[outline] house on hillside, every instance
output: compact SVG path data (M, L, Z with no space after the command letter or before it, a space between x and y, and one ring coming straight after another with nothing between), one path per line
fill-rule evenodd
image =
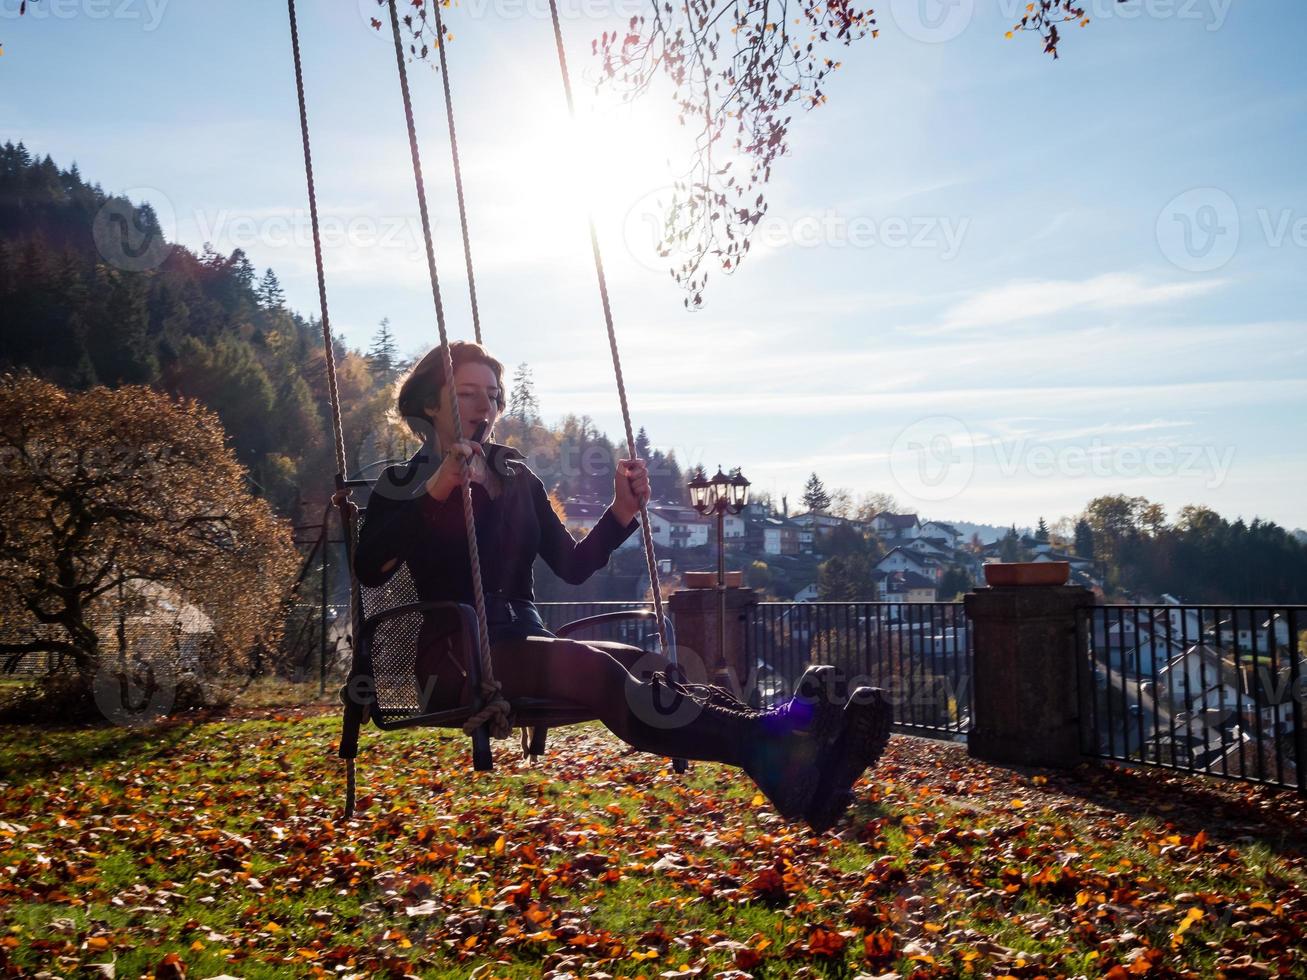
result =
M565 523L569 529L579 529L587 532L593 528L606 510L606 505L594 500L589 500L581 498L569 498L564 501L565 516Z
M692 508L670 505L660 505L648 509L651 535L655 544L660 547L674 549L700 547L708 544L712 538L713 520L704 517ZM628 541L639 540L639 535L633 535Z
M1073 570L1079 569L1092 573L1094 564L1094 560L1081 557L1067 552L1059 551L1046 543L1040 543L1035 550L1034 562L1058 562L1063 561L1069 563Z
M839 527L847 527L862 532L868 531L869 525L865 522L818 512L807 512L794 515L789 519L800 526L811 528L820 533L828 533Z
M1109 615L1092 617L1092 640L1096 658L1131 677L1147 680L1186 648L1177 635L1172 635L1167 619L1163 616L1129 615L1115 616Z
M732 514L728 513L724 515L723 528L723 536L726 541L741 541L747 537L747 523L743 514Z
M944 538L923 536L908 540L902 547L921 557L947 562L954 559L954 549L950 547Z
M819 593L816 583L810 583L797 592L793 597L793 601L798 602L812 602L817 600Z
M942 538L949 550L955 550L961 546L962 533L951 525L941 521L931 520L920 523L920 536L926 538Z
M1175 657L1159 672L1156 696L1158 705L1171 716L1169 727L1174 730L1175 751L1196 766L1210 771L1264 776L1278 765L1292 766L1294 721L1293 672L1287 662L1274 671L1268 658L1235 657L1236 650L1216 648L1201 642ZM1277 744L1291 747L1277 750Z
M1293 705L1293 673L1290 663L1272 664L1269 658L1240 656L1228 648L1218 648L1200 642L1174 657L1158 671L1157 699L1163 701L1174 711L1195 711L1212 708L1236 711L1267 727L1291 720Z
M893 621L899 621L911 616L905 607L912 604L937 601L937 594L935 580L909 570L888 572L873 572L872 579L880 601L889 604L887 611L888 618Z
M746 546L755 553L759 551L768 555L797 555L801 553L800 528L783 517L769 517L750 522L746 536Z
M591 499L577 498L568 498L564 503L565 517L564 522L570 531L586 534L594 527L607 509L607 505ZM642 546L642 535L634 534L625 539L619 547L623 549ZM655 508L650 507L651 525L655 526L652 515Z
M921 526L916 514L899 515L888 512L881 512L874 517L871 522L871 527L883 541L894 541L915 538L921 534Z
M943 567L936 559L918 554L902 546L897 546L889 551L876 565L877 570L886 573L908 571L937 582L942 575Z

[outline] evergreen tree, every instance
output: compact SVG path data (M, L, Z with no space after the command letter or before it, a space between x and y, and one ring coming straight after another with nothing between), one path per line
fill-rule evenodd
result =
M388 386L394 382L399 372L398 349L391 331L389 317L381 319L377 332L373 336L371 347L366 355L369 369L375 381L382 386Z
M1035 541L1043 543L1048 543L1050 539L1049 530L1048 526L1044 519L1041 515L1038 520L1038 523L1035 535Z
M255 271L244 250L238 248L232 252L231 260L232 274L237 285L243 289L253 292L255 288Z
M804 486L803 501L809 512L814 513L823 513L830 505L831 499L819 477L814 471Z
M524 426L538 425L540 421L540 407L535 393L532 371L525 361L518 365L514 375L507 411L508 416Z
M267 268L265 273L255 291L256 296L261 307L268 311L282 311L284 307L284 293L272 268Z
M642 425L636 435L635 446L636 457L647 461L651 460L652 446L646 430Z
M1076 556L1091 559L1095 557L1093 531L1088 521L1082 517L1075 523L1074 542L1074 552Z
M1000 560L1004 562L1015 562L1019 560L1021 548L1019 535L1014 523L1003 538L1000 544Z

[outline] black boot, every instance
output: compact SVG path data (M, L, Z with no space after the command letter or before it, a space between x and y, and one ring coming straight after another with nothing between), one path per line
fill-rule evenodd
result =
M892 709L883 690L864 686L856 689L850 696L844 710L846 720L841 732L822 767L818 786L803 815L814 831L822 833L834 826L853 801L852 787L865 770L878 762L888 742L892 723Z
M662 671L648 681L628 685L629 741L639 749L669 756L723 762L744 769L783 818L796 819L804 815L818 789L822 767L845 722L848 713L826 691L829 668L810 668L791 701L779 708L761 712L744 706L725 689L675 680Z

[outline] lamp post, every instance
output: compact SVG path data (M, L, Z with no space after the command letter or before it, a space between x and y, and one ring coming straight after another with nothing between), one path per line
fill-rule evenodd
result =
M727 513L735 515L741 513L747 502L749 481L737 470L734 476L725 475L720 466L711 481L705 478L701 469L697 470L688 487L692 507L703 516L716 515L718 566L717 572L719 655L724 666L726 662L726 597L724 537L724 518Z

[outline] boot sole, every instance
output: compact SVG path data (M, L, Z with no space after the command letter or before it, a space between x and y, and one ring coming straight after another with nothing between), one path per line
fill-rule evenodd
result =
M861 687L853 692L844 710L848 717L843 733L830 753L829 760L822 770L819 784L805 813L805 818L815 832L824 833L836 824L853 800L852 788L863 772L878 762L888 743L892 721L892 710L880 689Z

